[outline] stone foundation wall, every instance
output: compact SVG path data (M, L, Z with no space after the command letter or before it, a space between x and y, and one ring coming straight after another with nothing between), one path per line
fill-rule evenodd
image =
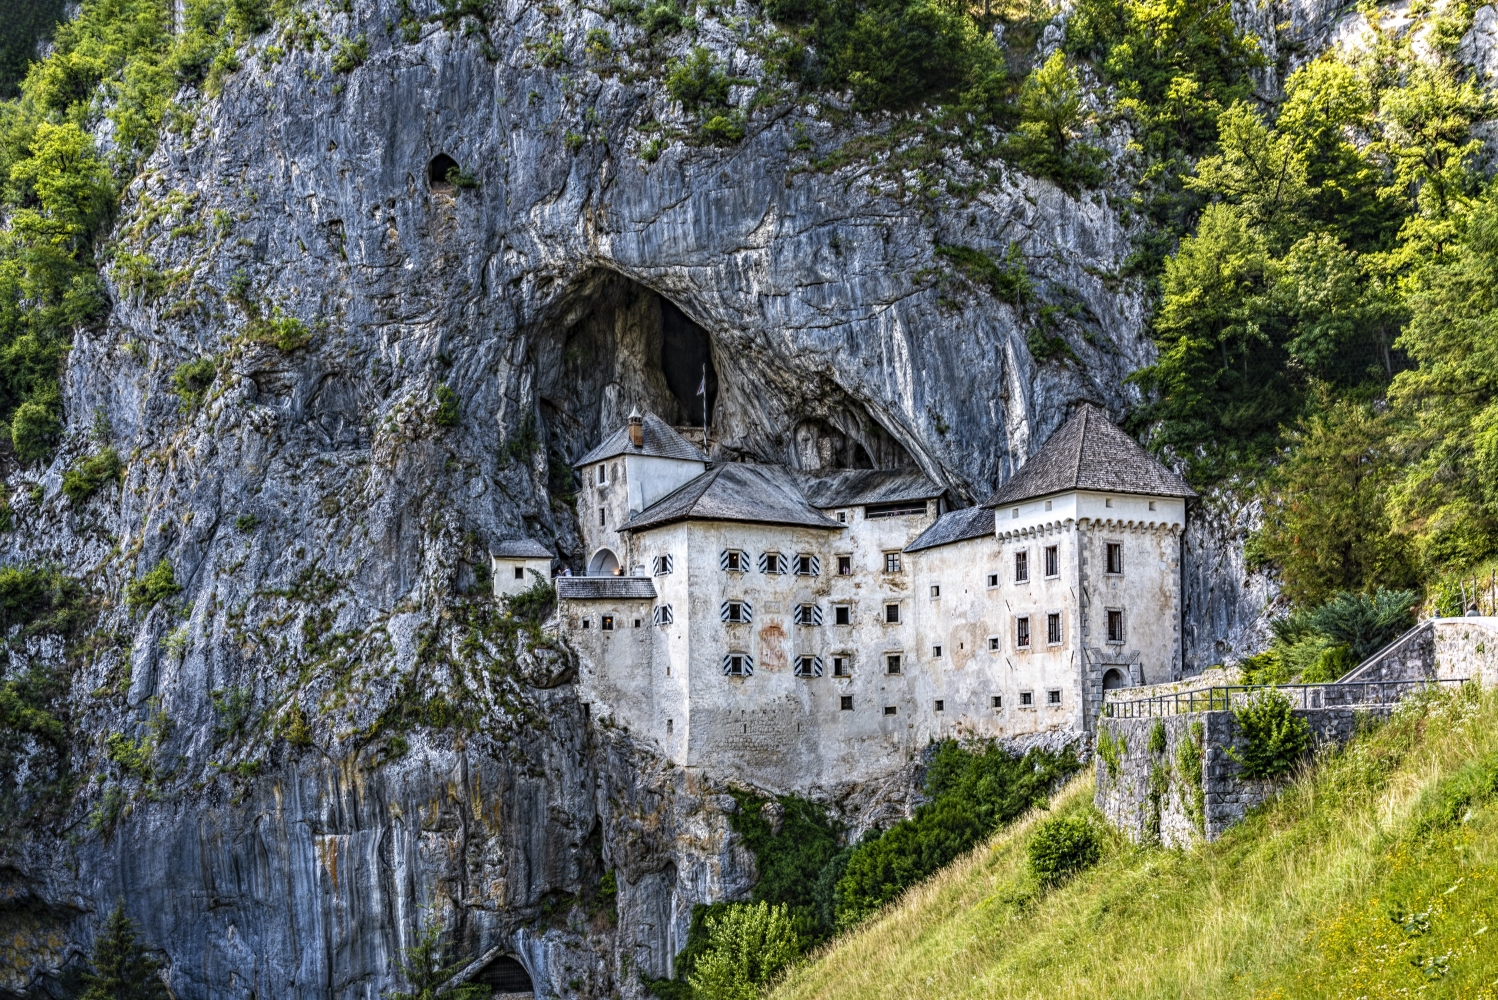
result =
M1286 781L1251 781L1240 778L1241 766L1227 751L1241 752L1247 741L1230 711L1214 711L1152 719L1100 719L1095 752L1097 783L1095 803L1107 819L1137 843L1156 842L1173 847L1184 847L1199 839L1213 840L1278 791ZM1344 743L1369 721L1387 715L1387 709L1326 708L1294 712L1309 723L1316 746ZM1157 725L1163 733L1163 749L1157 736L1153 752L1150 743Z

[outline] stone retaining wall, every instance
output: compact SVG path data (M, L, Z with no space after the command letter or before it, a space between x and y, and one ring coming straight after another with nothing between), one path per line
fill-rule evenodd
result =
M1095 751L1097 778L1096 804L1110 822L1137 843L1157 841L1167 846L1187 846L1198 838L1213 840L1274 794L1285 781L1242 780L1240 764L1227 754L1229 749L1241 752L1247 743L1231 711L1214 711L1152 719L1099 719ZM1316 745L1344 743L1367 723L1387 715L1388 709L1326 708L1294 712L1309 723ZM1164 750L1150 751L1151 736L1157 724L1164 735Z

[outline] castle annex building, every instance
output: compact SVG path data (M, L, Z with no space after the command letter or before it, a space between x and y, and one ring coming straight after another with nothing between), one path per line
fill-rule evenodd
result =
M1091 405L1084 405L990 500L978 507L950 510L946 491L916 469L802 472L778 466L709 462L702 452L653 415L631 415L630 423L576 463L584 479L577 506L589 555L588 576L557 578L560 626L581 657L580 685L593 714L654 743L672 762L787 788L806 788L885 773L932 739L1090 728L1105 689L1172 680L1182 672L1180 541L1192 490ZM516 585L517 556L496 559L496 584Z

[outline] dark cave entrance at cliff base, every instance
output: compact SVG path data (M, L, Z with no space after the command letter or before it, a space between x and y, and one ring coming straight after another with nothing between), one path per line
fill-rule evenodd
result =
M489 986L496 997L509 995L534 993L534 986L530 976L524 967L517 959L511 956L500 956L484 966L472 980L473 984Z

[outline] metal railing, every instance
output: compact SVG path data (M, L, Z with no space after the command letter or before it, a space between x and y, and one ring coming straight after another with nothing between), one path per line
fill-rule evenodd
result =
M1289 697L1294 708L1307 709L1393 705L1415 691L1426 688L1462 685L1466 679L1419 679L1409 680L1357 682L1335 682L1323 684L1239 685L1202 688L1130 701L1119 701L1104 703L1102 717L1123 719L1161 717L1200 712L1231 710L1244 704L1260 691L1275 690Z

